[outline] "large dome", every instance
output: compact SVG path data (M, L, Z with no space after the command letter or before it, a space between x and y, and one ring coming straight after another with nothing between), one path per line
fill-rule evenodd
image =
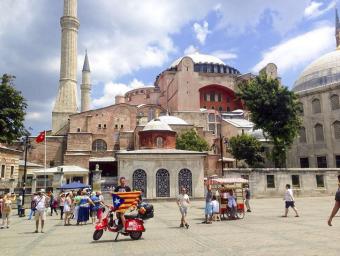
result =
M197 52L195 53L186 55L181 57L176 60L171 64L170 68L175 67L179 64L184 57L188 57L192 59L192 60L195 64L204 63L216 64L225 65L225 63L220 59L214 56L210 55L201 54Z
M305 69L301 74L295 83L292 90L296 92L299 92L308 90L328 85L333 83L340 82L340 50L337 50L326 54L322 56L318 59L313 62L308 66Z

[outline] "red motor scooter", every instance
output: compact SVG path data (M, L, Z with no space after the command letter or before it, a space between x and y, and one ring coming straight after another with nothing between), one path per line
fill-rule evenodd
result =
M122 228L122 224L120 219L114 219L116 209L114 207L110 206L106 217L102 219L101 223L96 224L95 229L93 236L93 240L99 240L102 236L104 231L116 232L117 234L115 240L115 242L120 234L131 237L131 239L136 240L140 239L142 235L142 232L145 232L144 223L143 219L140 217L139 213L136 215L125 215L126 222L125 225L125 233L120 232L121 228Z

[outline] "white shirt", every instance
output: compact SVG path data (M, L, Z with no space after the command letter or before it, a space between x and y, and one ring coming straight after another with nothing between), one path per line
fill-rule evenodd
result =
M34 199L37 205L36 206L37 211L45 211L46 207L46 196L36 196L36 198Z
M179 194L178 197L179 206L182 207L188 207L189 205L189 196L186 194L182 195L184 194Z
M217 200L213 200L212 203L212 207L213 213L219 213L220 210L219 203Z
M284 200L289 202L294 201L293 193L292 189L287 189L284 196Z

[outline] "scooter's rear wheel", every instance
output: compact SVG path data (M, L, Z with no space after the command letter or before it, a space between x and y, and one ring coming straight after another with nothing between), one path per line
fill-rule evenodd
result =
M134 231L135 232L131 232L130 235L131 239L136 240L140 239L142 235L142 232Z
M93 234L93 240L97 241L98 240L102 237L103 233L103 230L95 230Z

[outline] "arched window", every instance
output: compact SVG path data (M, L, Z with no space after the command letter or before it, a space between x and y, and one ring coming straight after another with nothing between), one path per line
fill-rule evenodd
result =
M340 121L335 121L333 124L334 131L334 135L335 139L340 139Z
M312 102L312 109L314 114L319 113L321 113L321 107L320 100L318 99L314 99Z
M159 148L163 148L164 146L164 139L161 137L157 137L156 140L156 147Z
M181 190L182 187L186 188L188 196L192 196L192 174L190 170L185 168L181 170L180 171L178 175L178 184L179 192L180 194Z
M332 110L336 110L340 108L339 100L339 96L336 94L335 94L330 97L331 107Z
M107 145L105 141L101 139L99 139L95 140L92 144L92 151L94 151L99 152L108 150L107 149Z
M315 137L316 141L324 141L323 126L320 124L316 124L314 128L315 130Z
M300 129L299 138L299 142L302 143L306 143L306 131L305 127L301 127Z
M170 197L170 177L169 172L165 169L159 169L156 174L156 196L159 197Z
M133 176L133 190L144 191L144 197L147 197L147 175L145 171L141 169L138 169L134 171Z

